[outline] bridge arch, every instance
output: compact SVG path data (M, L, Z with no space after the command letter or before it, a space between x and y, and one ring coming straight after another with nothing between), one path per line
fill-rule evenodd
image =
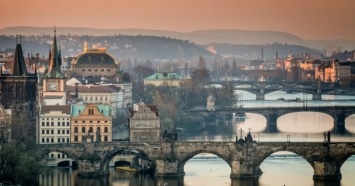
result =
M184 167L187 162L193 157L199 154L203 153L207 153L215 155L222 159L231 167L231 163L227 157L215 151L207 150L198 150L189 153L179 158L178 163L178 172L183 173L184 173Z
M313 168L314 168L313 164L313 160L310 158L306 156L302 155L303 154L296 151L298 150L279 148L281 149L274 149L263 154L262 154L256 163L257 167L261 167L260 166L264 161L266 158L271 157L269 156L277 152L290 152L295 154L301 157Z
M72 159L74 162L78 162L78 157L73 153L69 152L66 150L64 150L60 148L45 148L44 151L45 152L47 156L51 153L58 152L56 153L61 153L66 155L68 159ZM58 155L57 157L53 156L54 157L47 157L50 158L58 158Z
M138 154L142 154L144 158L148 159L149 160L154 163L153 159L149 156L149 153L141 149L135 148L129 148L126 147L122 148L118 148L110 151L106 153L102 160L100 164L100 170L102 170L105 172L109 172L109 164L112 159L117 155L121 154L128 151L135 152ZM154 165L153 165L154 167L156 166Z

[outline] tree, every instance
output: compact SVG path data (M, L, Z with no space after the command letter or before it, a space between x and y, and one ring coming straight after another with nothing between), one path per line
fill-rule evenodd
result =
M205 59L201 56L199 58L198 65L198 69L206 69L207 68Z

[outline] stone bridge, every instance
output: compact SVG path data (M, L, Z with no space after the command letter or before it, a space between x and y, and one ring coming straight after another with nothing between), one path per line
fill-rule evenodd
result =
M242 110L242 112L259 114L265 117L267 126L266 131L270 133L274 133L277 132L277 119L282 116L290 113L303 112L315 112L324 113L332 117L334 122L333 133L338 134L343 134L346 132L345 125L345 121L347 117L355 113L355 106L309 106L305 107L256 107L250 108L252 107L234 108L221 108L217 107L213 110L209 111L206 107L199 107L195 109L193 108L186 112L194 113L195 112L201 113L205 113L205 115L217 115L223 114L232 115L232 114Z
M257 81L231 81L227 82L213 82L218 83L223 85L227 84L233 84L235 90L242 90L256 95L256 100L265 100L265 94L271 93L277 91L303 92L304 93L312 94L312 100L321 100L321 95L328 93L335 90L341 90L336 88L332 87L332 84L323 83L321 84L317 82L285 82ZM246 84L248 86L242 86ZM343 90L345 89L340 89Z
M355 142L345 142L333 143L329 142L319 143L272 142L260 142L239 140L239 142L182 142L160 143L132 143L128 142L96 143L66 144L39 145L40 149L47 153L53 151L65 153L71 158L78 163L78 176L100 176L109 174L109 161L116 155L121 153L126 150L134 150L140 152L150 160L155 163L155 176L159 177L180 176L184 176L184 166L189 159L200 153L210 153L218 156L224 160L231 168L230 178L249 178L258 177L262 172L259 167L266 158L273 153L280 151L287 151L295 153L302 157L313 167L314 171L313 179L318 180L337 180L341 179L341 174L340 169L344 162L351 156L355 154Z

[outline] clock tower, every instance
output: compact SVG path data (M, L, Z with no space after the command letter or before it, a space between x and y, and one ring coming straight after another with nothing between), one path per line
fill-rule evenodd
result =
M62 62L60 49L58 50L57 42L56 37L56 32L55 30L53 42L49 56L49 63L48 72L43 76L42 81L43 79L42 86L42 100L41 100L43 105L66 105L66 78L61 71L60 67Z

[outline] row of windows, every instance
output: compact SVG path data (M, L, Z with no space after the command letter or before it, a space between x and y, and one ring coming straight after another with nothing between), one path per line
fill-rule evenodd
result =
M70 122L57 122L57 125L55 126L70 126ZM56 122L42 122L42 126L54 126L54 123Z
M87 69L87 71L90 72L93 70L91 69ZM94 69L93 71L98 72L98 69ZM111 69L107 69L106 71L108 72L110 72ZM86 69L82 69L82 72L85 72L86 70ZM106 70L103 69L101 69L101 72L103 72Z
M81 131L82 133L86 133L86 128L84 127L82 127ZM104 133L108 133L108 127L104 127ZM94 132L93 131L93 127L90 127L88 131L90 133ZM78 127L75 127L74 129L74 133L78 133ZM96 131L100 132L100 126L99 128L98 126Z
M107 100L108 102L108 96L98 96L100 97L96 96L80 96L81 99L87 101L103 101L104 98L106 102Z
M69 118L51 118L51 121L52 120L56 119L57 120L69 120ZM50 118L41 118L41 120L49 120Z
M57 138L57 140L58 141L54 142L55 141L54 138L42 138L42 143L66 143L70 143L70 142L69 138Z
M68 158L68 156L64 154L57 154L56 158ZM54 155L55 154L49 154L49 158L55 158Z
M81 123L86 123L86 121L82 121ZM102 121L97 121L95 122L100 123ZM78 123L78 121L74 121L74 123ZM89 123L93 123L93 121L89 121ZM108 121L104 121L104 123L108 123Z
M78 138L80 138L78 136L74 136L74 142L78 142ZM81 136L81 141L86 141L86 136ZM108 136L104 136L104 140L103 141L107 142L108 140Z
M59 130L58 129L57 134L70 134L70 131L68 130ZM54 130L42 130L42 134L54 134Z

